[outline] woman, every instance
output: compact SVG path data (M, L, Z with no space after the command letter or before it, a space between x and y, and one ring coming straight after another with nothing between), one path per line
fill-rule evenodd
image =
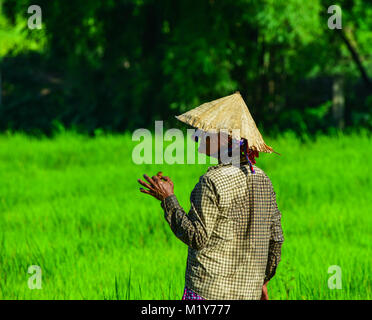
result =
M265 144L240 94L236 93L231 95L202 105L176 118L202 130L207 134L201 135L199 151L218 158L219 164L210 168L199 180L190 196L191 208L188 213L180 206L174 193L173 183L169 177L164 177L161 172L151 178L144 174L145 181L137 180L145 189L141 188L140 191L150 195L161 201L165 217L175 235L188 246L188 254L183 299L268 299L267 283L274 275L280 259L281 247L284 240L281 225L281 214L277 207L276 198L271 181L263 170L254 165L259 151L268 152L276 152ZM223 130L230 132L228 139L224 139Z

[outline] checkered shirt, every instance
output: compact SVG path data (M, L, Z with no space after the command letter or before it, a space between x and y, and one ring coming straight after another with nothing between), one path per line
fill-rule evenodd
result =
M284 241L281 224L281 214L277 206L276 197L271 181L262 169L255 166L255 174L251 172L248 164L233 165L223 163L212 167L201 177L192 192L190 198L191 208L187 215L174 194L162 201L161 205L164 210L164 215L174 234L188 246L188 254L185 278L185 285L204 299L237 299L241 300L250 299L260 299L264 281L270 280L275 273L281 254L281 246Z

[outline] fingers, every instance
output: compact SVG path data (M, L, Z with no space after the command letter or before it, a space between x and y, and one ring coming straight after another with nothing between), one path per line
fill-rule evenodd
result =
M142 179L137 179L138 183L139 183L144 187L148 189L140 188L140 192L143 193L150 195L159 200L163 200L166 197L175 193L174 192L173 190L174 186L172 181L169 177L165 176L163 176L163 174L160 170L157 174L151 177L145 174L143 176L147 182L140 180Z
M140 184L149 189L153 191L158 187L160 182L162 181L166 181L167 182L172 183L171 179L167 176L163 176L163 172L159 171L156 176L152 176L151 179L148 175L144 174L144 178L149 182L147 183L139 179L137 180Z
M154 180L145 174L143 175L146 180L152 185L155 186Z
M153 176L152 178L154 186L156 187L154 188L159 188L159 184L161 181L161 179L157 176Z
M143 186L153 191L154 191L154 188L152 186L145 182L139 179L137 181Z
M156 197L156 196L152 191L146 190L142 188L140 188L140 192L151 195L151 196Z

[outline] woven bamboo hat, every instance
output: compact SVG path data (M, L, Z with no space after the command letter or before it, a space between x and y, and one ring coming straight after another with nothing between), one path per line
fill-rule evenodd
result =
M239 140L244 137L248 141L249 149L260 151L258 152L277 153L270 146L266 145L239 91L234 94L209 102L203 104L198 107L176 117L179 120L189 125L204 131L214 131L226 130L235 139ZM240 135L233 131L233 129L240 129Z

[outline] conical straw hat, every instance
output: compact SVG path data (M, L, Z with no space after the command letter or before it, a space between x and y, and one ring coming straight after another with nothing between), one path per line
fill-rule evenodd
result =
M240 93L237 92L231 95L209 102L203 104L198 107L176 117L179 120L189 125L204 131L213 131L226 130L235 139L239 140L244 137L248 142L249 148L260 152L277 153L270 146L266 145ZM233 132L233 129L240 129L240 136Z

